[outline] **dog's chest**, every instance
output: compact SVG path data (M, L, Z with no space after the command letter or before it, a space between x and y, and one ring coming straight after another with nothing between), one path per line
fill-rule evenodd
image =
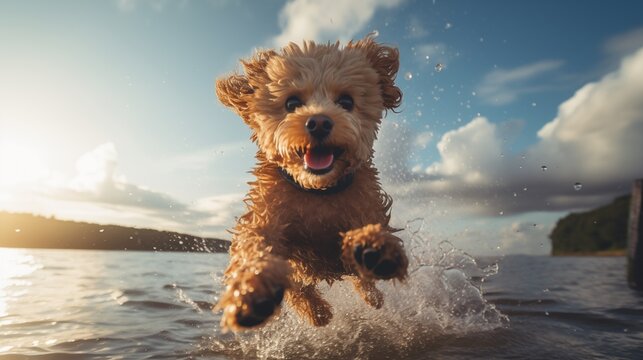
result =
M341 251L341 233L373 223L382 221L373 215L373 209L362 209L359 203L345 196L324 196L307 194L296 201L292 202L288 205L289 210L285 212L287 226L284 233L289 248L295 250L308 251L314 252L318 257L330 259L337 259Z

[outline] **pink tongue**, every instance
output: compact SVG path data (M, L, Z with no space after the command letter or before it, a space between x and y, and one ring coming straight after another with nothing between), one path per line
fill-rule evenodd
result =
M334 158L333 153L316 153L311 151L307 151L305 155L304 160L308 168L315 170L320 170L325 169L331 166L333 162Z

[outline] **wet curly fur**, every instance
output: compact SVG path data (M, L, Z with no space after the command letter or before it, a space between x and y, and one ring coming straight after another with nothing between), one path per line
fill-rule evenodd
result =
M303 47L292 43L278 51L271 50L259 51L250 59L242 60L244 74L236 74L216 80L216 93L221 102L235 111L252 130L252 140L258 145L257 164L253 171L255 177L245 201L247 212L239 218L233 232L230 263L224 277L226 288L216 308L223 310L222 327L236 331L262 325L278 311L284 298L298 314L317 327L328 324L332 317L332 309L316 288L317 283L349 279L365 302L376 308L382 307L383 295L375 286L375 280L404 279L407 274L407 259L400 239L393 234L396 230L389 226L391 199L381 188L373 161L373 146L383 113L400 106L402 94L394 82L399 66L399 54L397 49L379 44L369 37L345 45L304 42ZM319 171L307 163L315 156L332 160L331 165ZM324 132L315 127L319 118L324 120ZM294 98L300 101L289 107L285 104Z

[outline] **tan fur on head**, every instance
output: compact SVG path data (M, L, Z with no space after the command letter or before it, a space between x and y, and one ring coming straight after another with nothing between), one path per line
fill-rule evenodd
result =
M304 187L317 189L332 186L341 178L369 161L372 156L372 147L384 110L397 108L401 101L401 91L393 84L399 65L399 55L397 49L377 44L371 37L347 44L343 49L338 43L321 45L306 41L302 46L292 43L277 52L271 50L258 52L253 58L243 61L245 75L236 74L216 81L216 93L223 104L234 109L253 130L253 138L267 159L284 169L299 183ZM329 138L325 140L324 145L344 150L331 172L322 176L305 171L301 155L315 144L306 131L304 125L307 119L315 114L323 114L331 118L335 126ZM292 113L287 112L284 103L291 96L299 96L306 104ZM335 103L340 95L350 95L354 100L354 109L348 112Z

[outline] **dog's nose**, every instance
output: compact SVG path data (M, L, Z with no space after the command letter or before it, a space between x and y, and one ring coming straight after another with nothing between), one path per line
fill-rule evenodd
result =
M328 136L332 130L333 124L332 120L326 115L314 115L309 118L306 122L305 126L310 135L319 140L321 140Z

